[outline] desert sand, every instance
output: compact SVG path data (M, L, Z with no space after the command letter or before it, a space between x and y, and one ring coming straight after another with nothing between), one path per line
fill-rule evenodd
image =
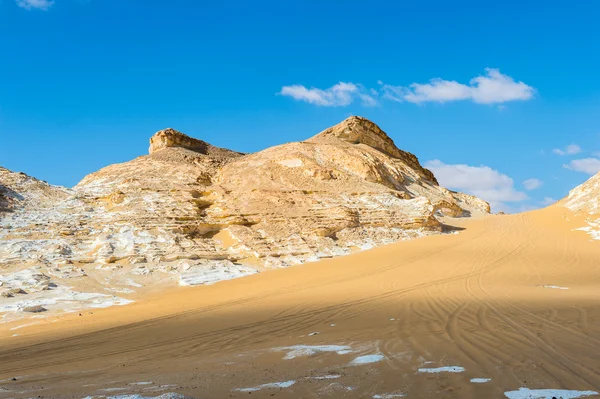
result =
M460 230L455 234L432 236L394 244L346 256L268 272L206 286L182 288L152 294L130 305L63 315L16 329L20 322L0 325L0 396L8 398L50 398L123 397L129 393L151 398L169 392L196 398L274 397L279 398L397 398L512 398L593 397L600 388L600 253L598 245L585 231L575 231L586 223L564 207L556 206L523 214L446 220Z

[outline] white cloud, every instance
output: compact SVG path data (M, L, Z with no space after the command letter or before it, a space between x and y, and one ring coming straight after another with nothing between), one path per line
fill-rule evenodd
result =
M596 158L585 158L573 160L567 164L564 164L563 167L572 170L589 174L589 175L593 175L600 171L600 159Z
M320 106L346 106L350 104L357 98L361 100L364 106L375 106L378 102L371 95L367 94L365 89L360 85L349 82L339 82L339 83L327 89L311 88L309 89L302 85L283 86L279 94Z
M48 9L54 4L54 0L16 0L16 4L20 7L28 10L35 9L47 10Z
M512 77L502 74L498 69L486 68L485 75L472 78L468 85L454 81L449 81L437 78L425 84L413 83L407 87L384 84L381 80L377 81L379 89L367 89L363 85L350 82L341 82L327 89L322 89L313 87L309 88L298 84L287 86L283 86L279 94L320 106L348 106L356 99L361 100L363 105L368 106L378 105L377 99L381 98L399 102L421 103L426 102L443 102L467 100L482 104L501 104L511 101L532 99L535 93L535 89L522 82L516 82ZM503 109L503 105L498 105Z
M399 86L386 85L383 87L384 93L384 97L396 101L406 101L416 103L427 101L434 101L441 102L461 100L465 100L471 98L471 93L469 87L454 81L447 81L440 79L432 79L429 84L420 84L414 83L410 85L410 88Z
M364 106L375 106L378 104L376 99L370 95L362 93L358 95Z
M580 153L582 150L580 146L576 144L573 144L569 145L563 149L559 149L557 148L553 149L553 153L563 156L564 155L572 155Z
M442 186L455 190L465 192L476 196L489 202L492 207L495 211L509 209L505 202L519 202L529 199L526 194L515 189L513 179L487 166L471 166L463 164L446 164L438 160L426 162L425 166L433 172Z
M551 205L557 202L557 200L551 197L543 197L545 198L541 201L541 205L542 204L546 206Z
M452 101L470 100L476 103L485 104L497 104L519 100L528 100L534 97L535 89L522 82L517 82L509 76L502 74L498 69L486 68L486 74L472 79L468 85L454 81L450 81L436 78L425 84L413 83L408 87L383 85L383 97L396 101L405 101L413 103L434 102L442 103Z
M540 180L535 178L531 178L524 181L523 184L524 188L529 191L534 190L542 186L543 182Z

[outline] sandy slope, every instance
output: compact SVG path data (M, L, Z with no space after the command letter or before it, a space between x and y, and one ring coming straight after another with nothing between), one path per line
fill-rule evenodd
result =
M264 273L207 287L179 289L127 306L70 315L13 331L14 323L0 326L0 397L82 398L86 396L138 393L153 397L163 392L176 392L199 398L247 397L250 392L234 390L287 381L289 388L264 388L251 392L252 397L350 397L363 398L405 394L410 398L499 398L520 388L541 389L600 390L600 243L573 229L585 225L563 208L553 208L514 216L493 216L467 221L461 234L430 237L396 244L340 258ZM463 367L465 372L418 372L445 366ZM488 383L471 383L471 378L490 378ZM358 357L359 361L381 360L371 364L353 364ZM288 347L305 344L318 347Z

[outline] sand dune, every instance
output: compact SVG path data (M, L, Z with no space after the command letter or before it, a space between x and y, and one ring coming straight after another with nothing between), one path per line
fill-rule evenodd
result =
M573 231L586 224L563 207L552 208L513 216L491 216L474 220L463 220L459 234L428 237L378 248L344 257L254 275L205 287L183 288L157 294L130 305L61 316L14 330L18 323L0 325L0 397L29 398L33 397L56 398L114 397L134 393L151 398L170 391L196 398L275 397L288 398L395 398L539 398L593 396L600 388L600 247L583 231Z

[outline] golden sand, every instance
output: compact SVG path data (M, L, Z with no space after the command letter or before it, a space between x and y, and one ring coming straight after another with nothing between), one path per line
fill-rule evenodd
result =
M164 392L176 392L198 398L263 397L288 398L385 398L403 394L410 398L499 398L522 387L541 389L600 390L600 245L583 232L572 230L585 225L563 208L553 208L511 216L494 216L464 221L458 234L429 237L403 242L339 258L254 275L209 286L177 289L149 295L132 305L70 314L13 330L22 322L0 325L0 397L82 398L91 395L112 395L134 393L155 396ZM470 382L473 378L491 379L483 384Z

